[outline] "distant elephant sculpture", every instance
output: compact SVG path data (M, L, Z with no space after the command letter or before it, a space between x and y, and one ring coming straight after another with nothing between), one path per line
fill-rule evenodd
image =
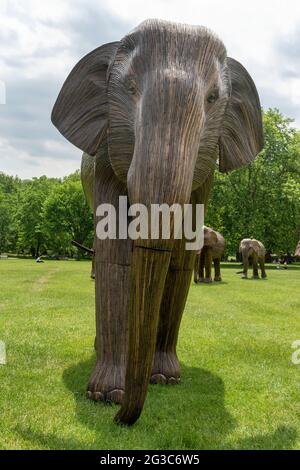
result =
M93 215L95 221L94 204L94 191L95 169L95 158L87 154L83 154L81 164L81 180L84 193L87 202ZM92 265L90 277L95 280L95 256L93 253L92 258ZM93 247L95 250L95 241Z
M223 43L207 28L156 20L147 20L119 41L103 45L83 58L71 72L63 86L52 112L52 122L67 139L88 154L95 155L94 208L104 203L113 205L119 218L119 195L128 196L129 204L142 203L150 213L152 204L184 205L191 202L194 208L201 203L206 206L212 184L214 168L218 160L221 172L233 170L251 162L262 149L263 143L261 109L255 85L245 68L237 61L228 57ZM118 423L133 424L141 414L149 383L178 383L180 379L180 368L176 353L178 333L193 271L196 251L185 249L185 239L175 239L173 225L170 238L151 238L151 234L135 240L128 239L95 239L97 363L88 384L88 397L97 400L108 400L123 404L115 419Z
M204 227L204 244L201 250L197 254L195 259L194 276L194 283L203 282L209 283L212 282L211 271L212 261L214 264L214 269L215 273L214 277L214 281L222 281L221 277L220 262L225 250L225 240L223 236L218 232L208 227ZM203 275L205 270L205 276Z
M299 239L294 255L296 257L300 257L300 241Z
M254 280L259 278L258 269L258 263L261 270L261 277L266 279L265 264L265 257L266 251L264 245L259 241L255 239L244 239L240 242L239 251L242 256L243 264L243 278L247 278L248 270L249 258L252 257L253 275Z

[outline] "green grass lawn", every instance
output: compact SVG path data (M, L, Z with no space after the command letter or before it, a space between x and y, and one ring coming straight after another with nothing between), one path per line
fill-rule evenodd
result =
M84 396L89 375L95 361L94 346L94 283L89 278L90 262L50 261L40 265L30 260L0 260L0 340L5 341L7 350L7 365L0 367L0 448L7 449L300 449L300 365L292 365L292 341L300 339L300 267L294 267L284 271L268 270L268 280L243 280L236 273L238 265L226 264L223 270L223 283L192 285L190 291L179 338L178 353L182 366L182 384L178 386L150 386L143 413L139 421L131 428L117 426L112 422L118 406L89 402Z

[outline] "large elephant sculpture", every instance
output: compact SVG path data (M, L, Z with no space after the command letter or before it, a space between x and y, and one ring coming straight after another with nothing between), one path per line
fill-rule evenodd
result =
M259 241L255 239L243 239L240 243L239 248L239 252L242 256L243 266L243 278L247 278L248 272L248 268L249 260L250 256L252 260L253 274L253 279L259 279L258 268L258 263L261 269L261 277L266 279L265 264L265 257L266 251L264 245Z
M251 162L263 147L261 108L255 85L245 68L237 61L228 57L223 42L206 28L157 20L147 20L119 41L103 45L85 56L73 69L63 85L52 112L52 122L69 141L95 158L94 206L111 203L119 214L119 195L127 196L130 204L141 203L150 210L152 204L206 204L211 188L215 166L218 161L221 172L233 170ZM115 420L120 423L133 424L138 418L143 408L149 382L169 384L180 382L180 369L176 349L179 328L192 276L196 251L185 249L185 239L177 239L173 234L169 239L145 237L137 239L95 239L97 361L88 384L88 397L97 400L108 400L122 404Z
M214 281L222 281L221 277L220 262L225 250L225 240L223 236L218 232L209 227L204 226L204 243L202 248L197 254L195 259L194 274L194 283L203 282L209 283L212 282L211 271L212 261L214 264L214 269L215 273L214 277Z

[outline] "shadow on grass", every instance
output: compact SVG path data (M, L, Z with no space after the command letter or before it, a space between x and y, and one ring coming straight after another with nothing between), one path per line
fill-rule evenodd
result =
M228 282L223 280L221 281L214 281L209 283L203 282L198 282L197 284L193 282L192 285L195 287L204 287L202 286L213 287L220 286L228 284Z
M265 266L267 272L270 270L275 270L284 272L292 270L299 271L300 269L300 265L298 264L289 264L287 268L288 269L284 269L282 264L279 270L276 264L267 263ZM221 270L225 269L226 270L233 270L235 269L239 271L243 269L243 265L242 263L234 262L221 262ZM251 265L249 265L249 266L249 271L253 270Z
M218 376L206 370L182 365L183 383L179 386L149 386L149 392L146 405L142 417L134 427L130 428L117 426L113 421L113 417L118 409L116 405L110 405L92 402L86 399L85 394L86 385L96 357L92 356L88 361L75 364L64 371L63 378L66 387L73 395L75 399L75 427L77 422L85 428L86 432L81 429L79 438L70 432L69 437L62 435L59 430L55 433L42 433L22 426L15 429L18 434L38 448L61 449L198 449L290 449L298 438L295 429L288 427L278 427L275 432L253 436L233 442L229 440L230 435L236 428L238 423L226 409L224 401L225 390L223 380ZM88 433L92 433L92 437L87 437Z
M235 450L266 450L286 450L291 449L293 445L296 441L298 436L297 432L294 428L286 426L279 426L276 431L271 433L258 435L240 440L236 442L233 446L229 446L228 449Z

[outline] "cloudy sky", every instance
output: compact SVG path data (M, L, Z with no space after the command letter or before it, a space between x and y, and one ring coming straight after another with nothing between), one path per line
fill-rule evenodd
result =
M50 114L54 101L67 74L79 59L93 49L104 43L117 40L146 18L160 18L175 21L208 26L222 38L227 48L228 54L243 63L252 76L257 86L262 104L265 108L276 107L285 114L295 119L295 126L300 127L300 0L252 0L248 2L237 0L153 0L147 1L136 0L0 0L0 171L26 178L43 175L61 177L79 168L81 152L63 139L50 122Z

